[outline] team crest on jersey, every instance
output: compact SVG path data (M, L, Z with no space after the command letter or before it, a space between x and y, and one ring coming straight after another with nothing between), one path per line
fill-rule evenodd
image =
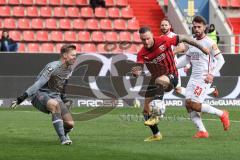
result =
M191 60L199 60L199 52L192 52Z
M159 48L161 51L165 51L166 49L165 45L164 44L160 46L159 47Z
M161 61L166 58L166 55L167 54L163 53L161 54L152 61L153 63L157 63Z

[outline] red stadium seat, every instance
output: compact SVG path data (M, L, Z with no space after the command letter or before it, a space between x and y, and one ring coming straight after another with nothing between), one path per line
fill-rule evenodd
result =
M8 0L8 4L11 5L20 5L20 3L21 5L20 0Z
M34 1L32 0L23 0L20 2L24 5L33 5L34 3Z
M29 43L27 46L28 49L27 50L28 52L33 53L38 53L40 50L39 44L37 43Z
M238 0L231 0L230 2L230 6L232 7L236 7L239 8L240 6L240 1Z
M68 5L72 6L75 5L75 0L62 0L62 4L64 5Z
M54 16L57 17L66 17L66 15L65 8L63 7L55 7L54 10Z
M64 37L65 37L64 40L68 42L76 42L77 41L77 37L75 32L71 31L66 31Z
M87 43L83 45L82 52L85 53L96 53L97 52L97 48L96 48L95 44L91 43Z
M110 31L108 32L106 32L105 35L105 41L110 42L118 42L118 36L116 32Z
M50 39L53 41L58 42L62 42L64 40L63 35L61 31L52 31L50 35L52 37Z
M88 19L86 22L86 28L90 30L98 30L99 28L98 21L95 19Z
M119 35L119 40L122 42L131 42L132 41L131 34L130 32L127 32L123 31L125 32L120 32Z
M17 7L13 7L13 14L12 15L16 17L24 17L25 16L25 12L24 7L23 7L15 6Z
M228 1L228 0L218 0L218 4L222 7L228 7L229 6Z
M116 6L122 7L126 7L128 5L128 1L126 0L117 0L116 2Z
M59 24L59 28L62 29L71 29L71 21L68 19L60 19Z
M91 40L91 36L89 32L85 31L81 31L79 32L78 33L78 41L81 42L90 42Z
M129 48L127 48L127 53L137 53L138 49L137 51L137 46L135 44L131 44Z
M106 4L106 7L111 7L115 6L114 0L105 0Z
M48 0L37 0L35 2L36 5L40 5L45 6L48 4ZM50 1L52 0L49 0Z
M134 19L130 19L132 20L128 20L128 29L131 30L137 30L141 27L139 27L139 23L138 20Z
M95 17L100 18L106 18L107 16L107 10L106 9L101 7L97 7L96 9L95 7Z
M37 41L48 41L49 40L48 36L48 32L46 31L37 31L36 36Z
M55 47L55 51L59 53L60 53L61 47L65 44L61 43L57 43Z
M41 7L40 10L40 16L43 17L52 17L52 11L50 7Z
M85 21L82 19L74 19L73 24L73 29L81 30L85 29Z
M100 22L100 26L101 30L112 30L113 29L112 25L112 21L108 19L101 19Z
M23 31L22 39L25 41L35 41L35 36L33 31Z
M6 4L6 0L0 0L0 5L5 5Z
M37 18L33 18L35 19L32 19L31 26L32 29L43 29L43 23L42 19Z
M49 0L49 5L56 6L62 5L61 4L61 0Z
M76 47L77 54L78 53L82 52L81 51L81 44L74 44Z
M93 9L89 7L82 7L81 12L81 17L86 18L90 18L94 17Z
M9 18L5 19L4 20L4 28L15 29L16 28L16 24L15 19Z
M95 31L93 32L92 33L92 41L95 42L104 42L105 41L104 37L104 33L100 31Z
M26 50L25 43L18 43L19 47L18 48L18 52L23 53L21 52L26 52Z
M114 20L113 24L114 22L114 29L117 30L126 30L127 29L125 20L121 19L118 19Z
M18 19L18 28L23 29L30 29L31 27L30 28L30 23L29 19L21 18L22 19Z
M109 53L104 49L105 43L102 43L97 45L97 49L98 53L103 53L104 54L105 53Z
M88 4L88 0L75 0L75 4L79 6L87 6Z
M68 7L67 9L67 13L68 17L72 17L75 18L76 17L80 17L80 13L78 8L76 7Z
M0 6L0 16L3 17L7 17L11 16L11 10L9 6Z
M45 22L45 28L50 29L57 29L58 27L57 28L57 23L56 19L50 18L51 19L46 19Z
M3 28L3 22L4 21L0 20L0 28ZM0 36L1 38L1 34Z
M39 16L38 12L38 8L33 6L29 6L31 7L27 7L26 10L27 11L26 14L28 17L38 17Z
M120 10L117 8L113 7L108 9L108 14L109 18L120 18Z
M55 52L54 49L54 45L51 43L44 43L41 45L40 52L43 53L51 53Z
M137 43L141 43L141 40L138 32L134 32L133 35L133 41Z
M126 8L122 8L121 12L122 10L121 14L122 12L122 17L125 18L133 18L134 17L133 12L133 10L129 7L124 7Z
M22 40L21 37L21 33L18 31L9 31L9 35L13 40L17 41L21 41Z

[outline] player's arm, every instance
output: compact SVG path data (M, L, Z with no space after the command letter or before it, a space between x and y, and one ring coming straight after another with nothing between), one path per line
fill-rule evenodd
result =
M183 35L179 35L178 38L179 38L179 42L185 42L193 46L194 46L199 49L205 54L208 55L209 54L209 50L206 48L205 48L201 45L195 40L189 37Z
M190 57L187 55L183 55L185 56L181 56L178 60L176 67L179 69L180 68L182 68L186 66L190 63Z
M179 43L174 49L173 51L174 55L180 53L186 52L188 50L188 46L187 45L183 43Z

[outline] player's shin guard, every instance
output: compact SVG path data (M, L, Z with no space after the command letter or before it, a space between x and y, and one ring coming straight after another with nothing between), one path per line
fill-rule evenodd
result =
M61 113L52 113L52 122L57 134L58 134L59 137L61 141L64 141L65 139L65 135L63 121L61 115Z
M154 126L149 126L154 136L155 135L156 135L160 133L159 129L158 128L157 124L152 125ZM151 116L150 116L146 114L144 114L144 117L145 121L149 119Z

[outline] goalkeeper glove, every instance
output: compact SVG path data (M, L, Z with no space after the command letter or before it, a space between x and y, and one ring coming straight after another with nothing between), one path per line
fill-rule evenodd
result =
M13 109L15 109L17 106L18 105L22 103L28 96L28 95L25 91L24 94L18 97L17 98L16 100L12 101L10 108Z

